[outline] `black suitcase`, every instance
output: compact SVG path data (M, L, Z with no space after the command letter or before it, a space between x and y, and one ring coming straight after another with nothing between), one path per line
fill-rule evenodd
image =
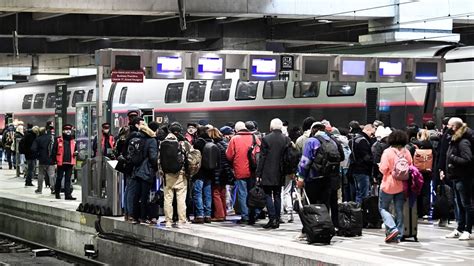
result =
M309 205L302 206L301 196L297 192L298 198L298 203L295 207L298 214L303 225L303 232L306 234L308 243L315 243L330 244L332 238L335 234L335 229L331 219L326 205L322 204L310 204L305 192L302 190Z
M338 209L339 213L338 217L339 219L338 235L347 237L360 236L362 235L363 221L363 217L362 210L357 203L353 202L343 202L338 205Z
M380 229L382 224L382 218L379 211L379 197L377 196L370 196L366 198L365 198L362 203L363 219L363 227L365 228L369 228Z
M418 239L417 237L418 225L418 220L417 207L416 201L414 202L412 206L410 206L410 200L406 200L403 207L403 215L404 233L403 231L402 241L406 240L408 238L413 238L417 243Z

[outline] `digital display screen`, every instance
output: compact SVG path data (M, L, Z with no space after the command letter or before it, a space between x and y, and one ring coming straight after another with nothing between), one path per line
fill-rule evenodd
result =
M353 76L364 76L366 72L365 69L366 60L343 60L342 63L342 75Z
M115 58L115 65L114 69L117 70L140 70L141 68L141 58L140 56L126 55L116 55Z
M398 61L380 61L379 64L379 76L383 77L384 76L401 76L402 74L402 62Z
M309 60L305 60L304 67L305 69L304 74L317 75L324 75L328 74L328 64L329 64L328 60L320 59L307 59Z
M252 75L266 75L275 76L277 73L277 63L276 59L271 59L259 58L257 59L252 59Z
M198 59L198 72L201 73L223 74L223 58L221 58L215 57L217 58L209 57L202 57Z
M416 73L415 77L418 79L437 79L438 71L438 66L437 62L416 62Z
M181 73L182 71L182 58L178 56L164 56L160 57L157 57L157 73L165 73L163 74L170 73Z

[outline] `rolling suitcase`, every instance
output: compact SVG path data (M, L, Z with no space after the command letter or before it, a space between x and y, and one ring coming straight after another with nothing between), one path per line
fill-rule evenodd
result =
M339 222L338 235L347 237L360 236L362 235L363 221L363 216L362 211L358 204L354 202L344 202L339 204L338 208L339 212L338 218Z
M301 195L297 193L298 202L295 207L295 208L299 215L301 221L303 225L303 232L306 234L308 243L317 243L330 244L332 238L335 234L335 229L331 219L326 205L322 204L310 204L309 200L303 188L303 193L309 205L302 205Z
M403 220L404 230L402 238L402 241L404 241L408 238L413 238L416 243L418 240L417 236L418 226L418 220L417 207L416 201L412 203L411 207L410 204L410 200L406 200L404 204L403 209Z

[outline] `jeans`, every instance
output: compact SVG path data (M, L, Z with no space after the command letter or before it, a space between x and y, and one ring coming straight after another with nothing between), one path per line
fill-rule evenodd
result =
M362 203L363 199L367 198L369 196L370 184L370 178L368 175L362 174L353 174L354 178L356 187L356 202L360 204Z
M214 217L217 218L225 218L226 216L226 186L224 185L214 185L212 186L212 190L214 209Z
M139 178L131 178L128 184L127 203L128 211L128 215L132 217L137 220L139 219L144 220L147 218L147 214L148 201L151 188L153 184L145 181Z
M458 226L457 230L461 232L466 231L472 234L472 228L474 211L472 201L472 177L468 177L460 180L454 180L454 189L456 208L458 211Z
M61 190L61 183L64 176L65 183L64 181L64 184L65 196L67 197L71 197L71 177L73 169L73 165L69 165L65 164L66 165L58 166L57 171L57 175L55 187L55 192L58 196L59 195Z
M396 194L388 194L380 190L379 199L379 211L381 215L387 231L387 233L390 233L397 229L399 233L397 239L401 239L403 235L403 231L404 227L403 222L403 206L405 201L403 192ZM395 209L395 222L389 208L392 201L393 201Z
M247 178L245 179L239 179L235 181L235 186L237 186L238 201L240 206L241 218L243 220L255 220L256 217L260 214L260 210L258 209L249 209L247 205L248 190L249 191L254 187L256 182L255 178Z
M193 188L193 196L195 207L195 216L200 218L205 217L211 217L211 212L212 200L211 191L212 191L211 187L212 183L210 179L206 178L199 178L195 180Z
M272 220L278 220L280 219L281 209L281 186L263 186L263 189L266 195L266 206L269 214L269 218Z
M138 218L138 203L137 205L138 199L138 193L140 184L139 183L137 178L128 178L127 187L126 200L126 204L128 211L128 215L136 219Z
M31 160L27 160L27 169L26 180L26 184L31 184L34 174L35 170L36 160L32 159Z
M39 165L38 184L37 191L42 192L43 184L43 180L45 180L45 178L49 180L49 184L55 184L55 166L53 165ZM51 187L51 190L54 191L54 189L55 188Z
M139 185L139 190L137 191L138 201L138 203L136 198L135 200L139 206L140 213L135 217L137 217L142 220L146 220L149 215L148 210L150 190L151 190L153 184L145 181L141 179L138 179Z
M12 157L13 153L9 147L8 146L5 150L7 162L8 162L9 169L11 170L13 167ZM13 158L14 160L14 157Z

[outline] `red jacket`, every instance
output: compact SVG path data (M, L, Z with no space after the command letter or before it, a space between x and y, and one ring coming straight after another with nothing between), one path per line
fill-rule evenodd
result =
M253 142L252 133L247 131L239 131L230 141L228 147L226 151L226 156L228 160L232 163L233 167L235 173L234 174L236 179L244 179L252 177L250 170L248 158L248 149L252 146ZM260 139L256 136L256 141L260 146Z
M57 146L56 159L58 167L63 165L64 151L64 141L62 136L57 138ZM64 162L64 164L75 165L76 163L75 152L75 148L76 144L74 139L71 139L70 142L71 162Z

